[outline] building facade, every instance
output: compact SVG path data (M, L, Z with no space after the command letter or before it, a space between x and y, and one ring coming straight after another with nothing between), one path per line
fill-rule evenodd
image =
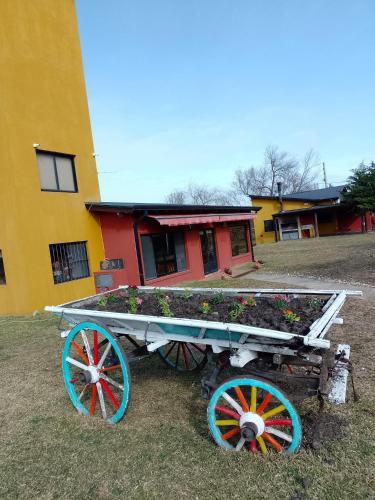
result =
M253 255L250 226L256 215L258 208L205 206L180 206L164 204L97 203L87 204L88 211L100 218L106 259L102 264L102 270L95 274L96 287L99 292L127 284L158 286L167 286L191 280L199 280L210 274L253 260Z
M342 198L342 192L345 186L338 186L314 190L294 193L280 197L276 196L251 196L251 203L261 206L262 210L254 221L256 244L270 243L294 239L310 238L322 236L330 236L344 234L352 234L373 231L373 215L369 212L363 215L359 215L353 212L351 208L345 205Z
M99 221L86 210L85 200L100 200L99 190L81 56L74 0L3 0L1 4L0 35L1 52L0 107L0 211L3 215L0 230L0 314L29 313L48 304L54 304L89 295L95 291L93 275L104 255Z

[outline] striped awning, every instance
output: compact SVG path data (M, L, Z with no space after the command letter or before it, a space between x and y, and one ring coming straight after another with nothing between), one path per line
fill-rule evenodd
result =
M212 223L218 223L240 221L248 221L254 219L256 214L252 213L233 213L229 214L205 214L183 215L160 215L154 216L150 215L147 217L156 221L161 225L166 226L177 226L194 225Z

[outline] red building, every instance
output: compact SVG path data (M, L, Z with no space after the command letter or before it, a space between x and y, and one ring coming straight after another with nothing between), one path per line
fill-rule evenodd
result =
M205 275L253 260L253 254L251 230L252 222L259 208L253 207L192 206L188 205L112 203L86 203L86 208L100 220L106 260L101 263L101 271L95 274L96 289L100 291L127 284L166 286L185 281L202 279Z

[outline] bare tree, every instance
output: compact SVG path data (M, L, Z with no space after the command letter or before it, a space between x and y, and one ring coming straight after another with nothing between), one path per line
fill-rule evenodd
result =
M313 149L309 150L302 159L298 160L287 152L281 150L276 146L269 145L265 151L263 164L259 166L252 166L246 169L239 169L235 171L231 189L225 190L205 185L191 184L184 190L175 190L166 197L167 202L181 205L189 203L196 205L248 205L248 198L249 194L275 196L277 192L277 182L282 182L282 190L284 194L317 188L315 167L319 164L319 156Z
M246 196L250 193L255 192L259 194L269 194L268 179L268 170L264 167L257 168L257 167L252 166L247 169L239 169L235 171L235 177L232 185L234 192Z
M270 193L270 197L276 194L276 185L277 181L283 182L283 186L285 186L289 175L298 168L298 162L285 151L280 151L278 147L273 145L266 147L264 162L266 170L269 172L268 183Z
M168 194L165 199L166 203L174 204L178 205L182 205L187 203L187 195L185 191L181 190L175 190Z
M232 184L234 191L242 195L248 196L249 194L266 195L274 196L277 191L277 182L282 182L282 190L284 194L302 190L315 189L317 185L314 179L316 175L314 168L318 161L318 156L313 150L309 150L300 162L285 151L280 151L277 146L268 146L265 151L263 166L256 167L252 166L247 169L238 169L235 173L234 179Z
M196 205L210 205L214 204L218 194L217 189L208 187L208 186L194 184L190 184L188 188L188 192L190 196L192 203Z
M287 180L287 184L289 187L289 192L296 192L309 190L318 188L318 184L315 179L316 179L316 167L321 164L319 155L312 149L310 149L299 163L298 168L293 171Z
M167 203L179 204L181 205L185 204L202 205L220 205L224 206L239 205L243 204L248 205L248 199L233 190L226 191L218 188L195 184L190 184L186 190L176 190L170 193L166 198Z

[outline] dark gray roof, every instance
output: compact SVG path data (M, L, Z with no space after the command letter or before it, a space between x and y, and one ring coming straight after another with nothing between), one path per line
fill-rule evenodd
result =
M341 198L340 194L345 186L344 184L339 186L332 186L325 188L313 190L304 191L296 192L288 194L283 194L283 200L291 200L312 201L333 200ZM278 195L271 196L263 195L249 194L250 198L263 199L278 199Z
M86 202L85 204L87 209L91 212L117 212L133 214L142 212L151 213L189 213L193 214L200 213L248 213L260 211L261 207L247 206L236 206L200 205L182 205L159 203L140 203L108 202Z
M325 188L313 190L306 191L302 191L288 194L284 197L291 199L299 199L303 198L304 199L314 201L312 200L335 199L339 199L342 191L345 186L341 185L339 186L332 186Z

